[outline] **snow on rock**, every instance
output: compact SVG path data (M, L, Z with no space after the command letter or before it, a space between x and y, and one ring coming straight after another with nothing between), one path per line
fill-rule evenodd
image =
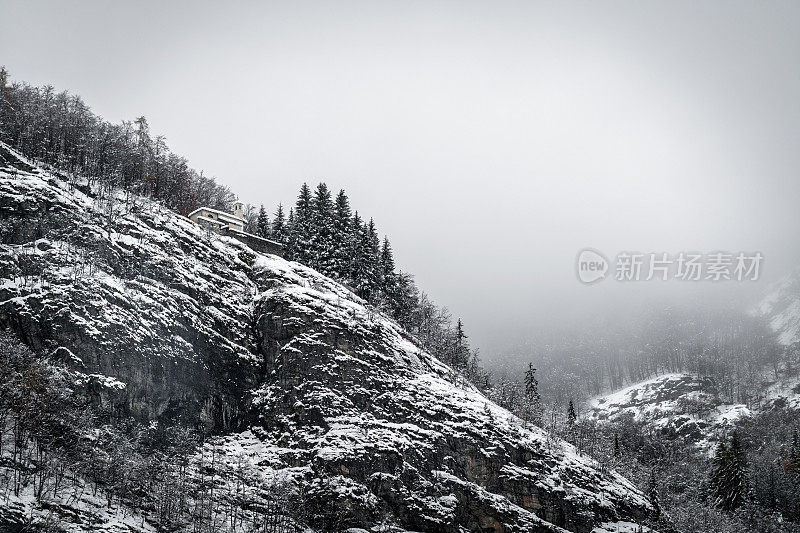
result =
M588 416L598 421L613 421L627 416L638 422L646 422L668 436L685 438L701 447L707 447L713 444L717 436L723 433L743 417L750 416L751 412L745 405L724 403L712 379L687 374L676 373L659 376L631 385L613 393L590 400Z
M649 533L652 531L649 527L642 526L632 522L621 521L617 522L610 522L604 523L592 530L592 533Z
M774 408L800 409L800 374L781 371L776 378L772 372L765 375L761 382L762 395L749 405L726 401L712 378L703 378L690 374L666 374L628 386L612 393L594 398L589 402L587 416L599 422L620 420L625 417L648 424L666 436L683 438L710 452L718 440L744 419Z
M0 168L0 327L12 329L38 352L57 345L63 360L80 361L86 373L116 378L124 387L123 401L131 412L145 418L158 417L171 409L172 398L181 398L197 412L210 399L223 397L236 405L242 392L230 387L229 375L248 372L257 361L252 345L250 327L254 286L247 274L254 255L247 247L213 238L189 220L141 198L104 200L90 196L41 171L29 173ZM206 408L211 419L222 419L218 400ZM109 225L109 211L115 214Z
M749 417L752 413L749 408L742 404L725 404L717 407L712 415L712 419L721 425L728 425L734 423L742 418Z
M350 511L353 522L365 524L389 508L405 528L422 531L449 530L459 523L471 530L505 528L511 531L590 531L600 520L643 515L650 504L629 482L615 474L601 474L599 466L566 443L549 441L542 429L523 427L520 421L485 397L470 384L460 382L451 369L419 348L401 328L335 282L303 266L271 257L256 259L253 276L259 287L254 310L255 326L266 365L266 380L254 393L253 404L260 413L261 428L255 432L265 440L276 442L276 453L287 463L311 464L314 478L351 480L354 485L346 494L317 488L320 499L332 499Z
M624 478L604 470L564 442L548 439L540 429L527 427L421 348L412 336L338 283L303 265L255 252L237 240L208 233L189 220L143 198L112 194L103 198L84 186L79 190L41 170L4 167L0 161L0 326L12 329L37 352L58 354L90 394L141 420L169 423L176 418L206 425L220 436L211 445L224 465L245 460L265 476L283 475L320 507L339 511L347 527L370 529L387 519L400 528L419 531L590 531L600 523L641 519L650 511L646 497Z

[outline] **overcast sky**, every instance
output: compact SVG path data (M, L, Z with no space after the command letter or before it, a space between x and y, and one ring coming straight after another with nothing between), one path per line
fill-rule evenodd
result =
M721 291L739 298L752 297L753 285L670 282L625 284L608 279L588 288L575 279L575 256L582 247L594 247L613 257L617 252L762 251L766 278L781 274L800 261L800 3L796 2L375 2L48 2L3 0L0 10L0 59L14 78L79 93L94 111L113 122L146 115L154 133L165 135L171 148L254 204L291 203L301 182L325 180L333 190L346 189L354 206L391 238L400 267L415 274L421 287L463 319L473 339L489 361L510 344L553 322L576 320L581 314L676 294L694 298Z

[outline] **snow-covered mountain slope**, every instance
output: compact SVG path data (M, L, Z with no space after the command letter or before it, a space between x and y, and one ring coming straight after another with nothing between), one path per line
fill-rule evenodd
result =
M97 403L145 422L202 424L219 435L224 462L241 456L264 473L282 472L321 511L313 516L337 516L336 528L370 527L387 520L402 529L418 531L589 531L603 523L637 521L649 511L647 499L625 479L602 469L565 442L549 440L538 428L527 428L468 384L456 386L452 370L419 348L412 338L341 285L300 264L256 253L237 241L210 234L186 219L138 197L96 197L88 187L75 187L34 167L11 166L0 167L0 328L14 330L36 351L68 362ZM320 521L314 528L335 528Z
M256 299L256 320L270 375L256 393L255 404L262 407L262 421L284 450L285 460L320 466L325 475L350 477L351 494L373 494L403 516L414 517L412 528L427 531L446 529L447 524L478 519L471 527L498 529L500 524L515 524L523 530L551 529L547 522L571 529L589 529L589 516L606 516L610 500L620 504L647 505L625 481L615 476L603 480L590 460L576 455L572 447L561 443L551 448L542 430L526 430L506 411L496 406L471 387L455 387L445 379L452 371L417 347L396 325L366 308L346 290L308 269L270 256L256 260L255 276L263 290ZM345 505L356 510L364 503L351 500Z
M762 300L754 309L754 313L767 319L771 327L778 335L778 339L780 343L787 346L800 342L800 268L771 286Z
M720 437L727 434L740 420L777 407L800 408L800 375L789 376L782 374L775 379L770 373L761 383L762 394L750 405L727 402L720 393L713 379L699 377L685 372L661 375L629 386L612 393L594 398L589 402L587 416L600 422L619 420L627 416L638 422L646 423L667 437L681 438L709 451Z
M635 421L648 423L665 434L684 438L705 447L719 434L741 417L751 415L746 405L725 403L720 397L712 380L687 374L674 373L662 375L627 387L613 393L592 399L589 403L588 416L599 421L615 420L624 417L632 417Z

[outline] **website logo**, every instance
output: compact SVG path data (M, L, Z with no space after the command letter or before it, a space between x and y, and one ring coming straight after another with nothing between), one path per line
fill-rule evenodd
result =
M602 254L595 250L587 248L579 252L577 259L577 272L578 278L582 283L589 284L597 282L604 279L609 269L609 262Z

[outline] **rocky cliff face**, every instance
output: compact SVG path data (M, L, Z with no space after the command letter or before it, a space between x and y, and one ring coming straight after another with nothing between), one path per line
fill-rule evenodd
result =
M55 351L89 374L118 377L124 385L122 397L112 404L142 418L187 417L230 428L238 424L242 389L254 386L260 364L253 342L251 315L255 286L248 276L254 255L243 247L231 246L203 232L193 222L138 199L125 204L124 197L100 199L89 197L60 180L36 174L4 172L0 186L0 276L0 325L13 330L39 353Z
M91 195L91 188L48 176L5 148L0 175L0 328L13 330L36 351L66 361L82 376L86 394L101 406L142 420L199 424L224 436L229 449L246 450L259 468L284 471L317 508L315 528L326 530L354 527L368 528L386 520L403 529L419 531L590 531L604 522L642 518L648 511L647 499L623 478L606 472L561 441L549 439L538 428L526 426L465 383L460 384L449 368L420 349L402 329L335 282L302 265L255 252L231 238L209 234L190 221L138 197Z

